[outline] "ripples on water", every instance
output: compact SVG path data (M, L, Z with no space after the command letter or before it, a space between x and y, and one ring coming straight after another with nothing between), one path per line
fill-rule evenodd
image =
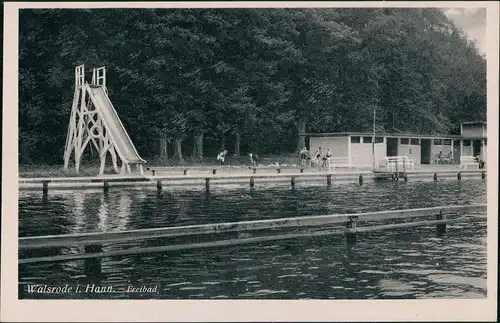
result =
M456 223L448 225L448 233L442 237L436 236L434 227L411 228L359 234L356 245L348 247L341 236L324 237L207 249L178 251L164 254L103 258L101 275L85 275L83 261L23 265L19 267L21 298L42 297L24 292L27 284L71 285L93 283L113 286L117 289L130 285L159 284L161 290L157 295L145 294L86 294L65 296L75 298L226 298L305 299L310 298L335 299L426 298L486 298L486 222ZM359 185L351 183L337 183L330 187L298 183L294 190L284 184L272 185L258 185L252 190L245 185L228 187L214 186L209 193L198 187L177 189L164 188L161 192L146 188L113 188L105 194L98 190L51 191L46 199L38 192L20 192L19 227L20 236L24 236L135 229L158 227L338 213L350 213L486 202L486 185L484 181L468 179L463 181L417 181L405 183L382 182Z

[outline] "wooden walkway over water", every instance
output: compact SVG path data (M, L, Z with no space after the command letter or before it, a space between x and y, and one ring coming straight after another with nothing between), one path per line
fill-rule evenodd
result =
M20 237L18 245L20 252L27 251L28 257L20 257L19 264L25 264L47 262L71 261L85 259L96 259L121 256L164 252L202 248L209 248L292 239L337 235L345 235L347 243L355 243L357 233L423 226L436 226L437 234L445 234L447 223L477 219L486 219L485 214L487 209L486 204L474 204L472 205L458 205L400 210L396 210L351 214L338 214L236 222L158 228L111 232L100 232L31 237ZM103 252L104 247L125 243L155 240L158 242L153 246L137 246L115 250L110 249ZM35 250L54 248L58 249L72 247L76 253L41 256ZM237 233L236 237L228 238L226 234ZM185 237L187 242L182 242L181 237ZM31 257L34 253L39 256Z
M41 189L46 193L49 189L92 188L102 188L106 191L112 186L156 186L159 190L165 185L175 186L180 185L204 185L208 190L212 184L237 184L248 183L249 187L254 187L256 183L287 182L294 187L298 181L317 182L322 181L331 186L332 182L347 181L354 181L362 185L367 180L387 179L407 181L413 179L423 179L428 178L436 181L441 178L455 178L459 180L472 177L486 179L486 170L422 170L408 171L403 174L395 173L379 173L370 171L342 172L306 171L302 169L283 169L277 168L274 172L267 170L259 172L255 169L251 170L225 173L221 172L217 173L217 169L194 172L187 170L177 173L161 174L137 176L128 176L110 175L90 177L29 178L19 178L19 189Z

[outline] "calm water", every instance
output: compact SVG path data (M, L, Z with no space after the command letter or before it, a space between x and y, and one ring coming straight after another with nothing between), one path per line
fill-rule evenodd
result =
M20 298L126 298L239 299L308 299L459 298L486 298L486 219L480 221L449 224L446 236L436 236L435 227L412 228L360 234L355 245L347 246L342 236L303 239L209 249L179 251L172 253L106 258L102 259L102 272L87 273L84 269L84 261L23 265L19 267ZM52 191L45 199L40 192L21 191L20 195L19 234L25 236L133 229L337 213L349 213L486 202L486 183L480 180L469 179L461 181L411 181L407 183L382 182L378 183L368 182L362 187L353 183L335 184L331 186L298 183L294 190L284 184L258 185L254 190L245 186L213 187L208 194L200 187L157 190L145 188L112 188L105 194L98 190ZM27 293L29 284L84 286L89 284L112 286L117 293L73 293L56 295ZM145 284L158 286L157 293L122 293L129 285L137 287ZM59 253L71 253L75 250L60 250ZM104 251L119 247L103 247Z

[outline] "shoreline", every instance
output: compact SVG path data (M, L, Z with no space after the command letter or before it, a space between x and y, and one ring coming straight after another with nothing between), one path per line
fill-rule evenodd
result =
M145 174L153 174L147 169L154 168L161 168L165 171L180 171L182 174L183 169L198 170L224 169L226 171L230 171L246 169L251 169L250 161L248 156L241 156L237 157L229 157L223 166L212 157L197 161L186 158L183 164L175 161L162 162L156 158L146 159L151 162L143 165ZM77 174L72 164L66 172L63 164L29 164L19 165L18 169L20 178L71 177L98 176L100 165L94 161L84 161L80 167L80 173ZM260 168L267 168L278 167L285 168L300 169L301 162L298 154L285 154L283 155L278 155L260 156L259 164ZM104 175L117 175L108 163L105 168Z

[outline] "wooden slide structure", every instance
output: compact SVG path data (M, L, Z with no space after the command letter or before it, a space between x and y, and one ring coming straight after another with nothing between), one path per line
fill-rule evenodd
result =
M107 153L109 152L115 172L123 174L132 174L131 166L135 165L138 173L143 175L143 166L146 162L139 155L120 119L107 94L105 67L94 68L91 84L86 83L84 65L80 65L75 68L75 89L64 155L64 170L68 170L70 159L74 151L75 170L78 175L83 153L89 144L93 145L99 154L100 164L99 174L103 175ZM117 162L121 162L121 170L120 170Z

